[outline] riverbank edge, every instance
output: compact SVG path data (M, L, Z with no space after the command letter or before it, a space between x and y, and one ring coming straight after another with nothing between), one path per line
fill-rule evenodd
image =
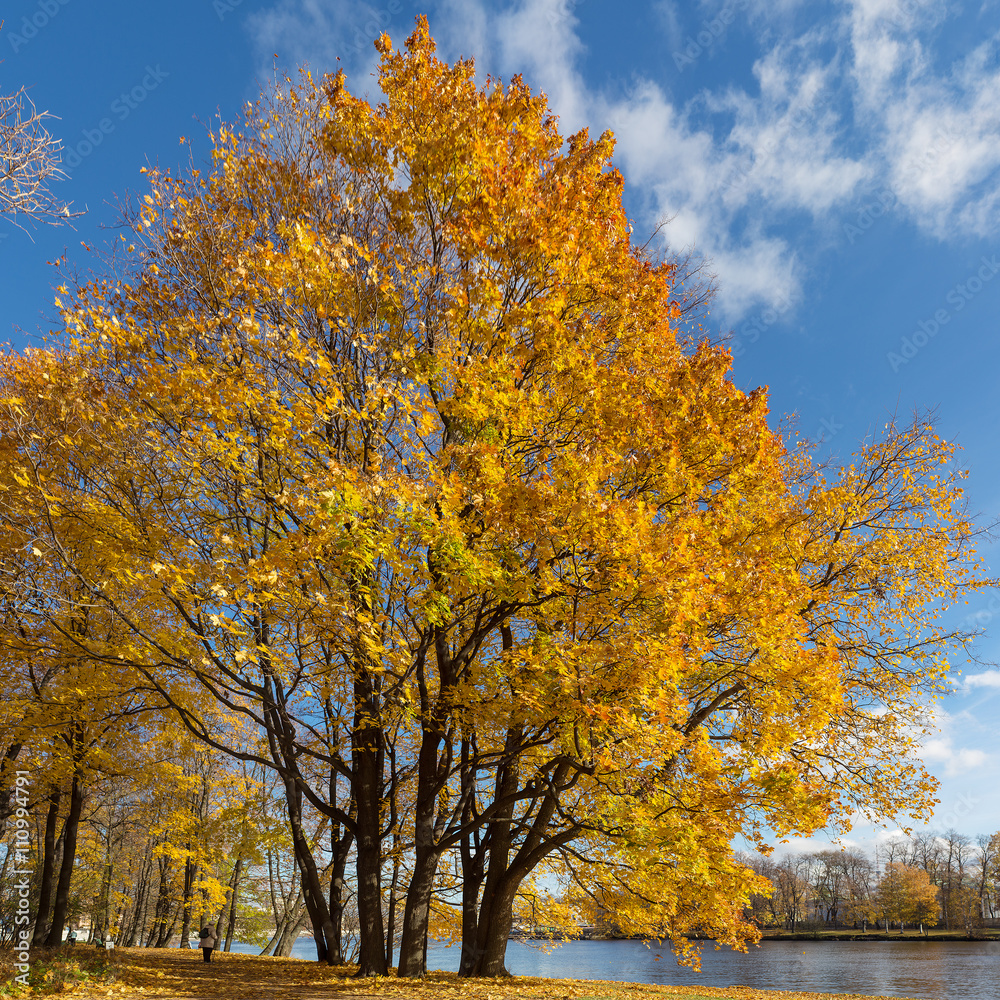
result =
M911 930L904 933L892 932L846 930L826 931L764 931L760 941L843 941L936 942L959 942L994 943L1000 941L1000 930L989 929L974 935L969 935L951 931L930 931L924 934ZM586 937L570 935L549 937L545 936L512 935L510 941L537 942L557 944L572 941L625 941L630 940L643 941L648 939L639 937L595 936ZM701 943L714 943L716 939L689 934L689 939Z
M762 937L762 942L771 940L820 941L853 941L924 942L957 942L994 943L1000 940L1000 931L987 931L974 935L962 934L954 932L929 932L922 934L916 931L908 931L903 934L896 933L851 931L816 931L812 932L783 932L765 933Z

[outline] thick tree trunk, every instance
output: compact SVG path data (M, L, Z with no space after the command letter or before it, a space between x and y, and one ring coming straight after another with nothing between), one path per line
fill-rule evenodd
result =
M43 942L48 930L52 903L52 888L55 856L56 832L61 791L55 787L50 795L43 841L43 857L37 914L32 941Z
M575 838L578 832L573 826L555 834L547 829L557 807L559 794L564 790L573 770L568 763L560 763L551 774L547 791L513 861L507 866L505 854L510 848L510 829L508 825L505 842L503 830L496 831L501 849L495 855L491 844L489 866L481 907L476 946L478 957L471 976L492 977L509 975L504 965L505 953L513 919L513 902L520 884L549 853Z
M359 976L388 975L385 951L381 893L381 862L378 799L372 796L373 801L366 801L370 797L367 790L360 789L358 807L358 830L356 868L360 939L359 952Z
M345 876L349 852L354 839L353 834L345 831L341 837L331 837L332 861L329 902L330 917L333 931L330 947L329 960L331 964L344 964L343 943L343 927Z
M333 928L318 870L302 825L302 798L301 791L293 778L289 777L285 780L289 820L297 866L300 874L302 895L312 924L313 934L317 949L317 961L330 963L330 949L328 943L334 937Z
M183 913L181 933L178 947L184 949L190 948L191 916L193 891L199 865L192 858L190 853L191 845L187 844L188 854L185 860L183 899Z
M153 921L147 947L164 948L169 940L170 932L168 925L170 913L169 878L169 859L163 856L159 861L159 886Z
M434 882L441 853L439 849L421 850L418 846L415 859L414 869L406 895L398 967L398 977L418 977L424 974L424 948Z
M513 921L513 903L517 890L524 876L517 877L509 872L494 891L490 908L480 914L480 923L477 936L478 959L474 967L474 975L478 977L503 977L511 975L505 967L505 952Z
M235 863L232 877L230 881L231 895L224 948L224 952L229 952L234 939L237 909L238 892L243 859L240 855Z
M406 896L403 918L398 967L398 977L420 977L424 970L424 941L429 919L430 905L441 849L435 841L435 816L441 781L438 771L438 752L441 741L438 724L433 720L428 720L423 731L418 761L418 782L414 825L415 839L414 866Z
M522 727L511 727L505 736L505 761L498 769L495 783L494 802L501 804L488 826L487 839L489 859L477 922L463 916L463 951L460 969L460 976L473 976L484 975L480 970L486 951L486 941L490 934L490 925L494 909L498 906L504 877L507 873L512 843L512 824L514 808L514 797L519 784L519 771L517 754L523 735ZM470 936L466 941L465 926L468 921ZM485 861L481 858L479 862L480 871ZM505 933L509 934L509 925Z
M61 943L69 901L70 886L75 858L79 823L83 801L83 788L79 772L74 770L71 786L70 807L64 829L62 864L56 889L52 921L45 942L47 946L54 947Z
M382 730L378 722L378 706L374 678L362 671L355 680L355 716L352 737L352 755L357 813L356 875L360 938L358 976L387 975L384 929L381 892L381 821L382 779L384 747Z
M277 957L289 957L295 944L305 925L308 918L308 914L304 907L300 906L298 910L293 914L293 918L285 925L281 936L276 944L273 954Z

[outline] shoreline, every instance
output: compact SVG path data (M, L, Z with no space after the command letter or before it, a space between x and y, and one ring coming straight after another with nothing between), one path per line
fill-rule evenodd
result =
M956 931L929 931L923 934L914 930L903 932L865 931L849 929L816 931L764 931L759 944L769 941L832 941L869 942L885 941L894 942L922 942L943 943L954 942L995 943L1000 941L1000 930L991 928L974 935ZM624 941L639 941L652 940L641 937L546 935L536 936L518 934L510 936L508 941L563 943L574 941L593 942ZM713 938L690 935L688 940L700 942L715 942Z
M938 943L959 942L994 943L1000 940L1000 931L994 930L975 935L958 932L929 932L922 934L916 931L908 931L903 934L896 933L852 931L842 931L800 932L781 932L762 935L761 942L769 940L863 941L916 942L934 942Z

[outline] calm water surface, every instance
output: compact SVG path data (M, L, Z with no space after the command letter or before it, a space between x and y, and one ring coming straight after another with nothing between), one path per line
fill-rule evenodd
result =
M571 941L560 945L548 954L533 945L511 940L507 952L507 967L514 975L724 987L738 985L767 989L911 997L929 1000L1000 1000L1000 943L932 942L766 941L746 955L726 949L716 951L709 945L703 950L701 974L678 967L668 948L631 941ZM455 971L458 964L459 948L432 945L428 953L428 968ZM314 960L316 951L310 939L301 938L293 949L293 956Z

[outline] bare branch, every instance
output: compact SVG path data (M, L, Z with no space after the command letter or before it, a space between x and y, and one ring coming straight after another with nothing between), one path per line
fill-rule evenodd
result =
M7 215L21 228L19 217L54 225L70 222L84 213L75 211L52 191L51 183L68 177L61 167L62 143L45 128L45 120L54 117L47 112L38 112L23 87L11 95L0 94L0 215Z

